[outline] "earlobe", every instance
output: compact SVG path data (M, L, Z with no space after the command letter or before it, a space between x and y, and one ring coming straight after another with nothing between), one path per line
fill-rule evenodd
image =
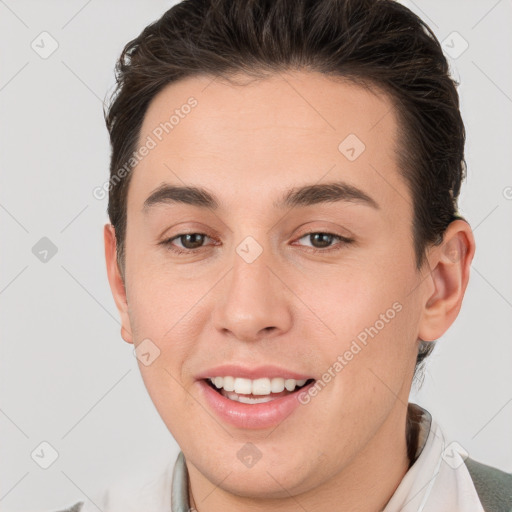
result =
M105 224L104 229L104 239L106 266L108 278L112 294L117 308L120 314L121 322L121 337L128 343L133 343L133 338L129 319L127 299L125 284L122 278L117 261L116 246L116 240L114 227L110 224Z
M475 244L473 235L469 224L462 220L456 220L449 225L445 232L442 244L432 249L429 261L431 270L429 278L425 280L428 289L419 330L418 337L425 341L433 341L442 336L454 321L459 313L464 295L469 279L470 267L475 251Z

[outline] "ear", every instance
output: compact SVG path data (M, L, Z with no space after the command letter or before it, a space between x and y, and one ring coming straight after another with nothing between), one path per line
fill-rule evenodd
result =
M471 228L466 221L458 219L450 223L445 232L442 244L432 248L428 258L430 269L430 274L426 281L425 303L419 327L418 337L425 341L433 341L441 337L455 320L460 310L465 291L469 280L470 267L475 251L475 243Z
M121 337L128 343L133 343L133 339L131 329L128 312L128 307L125 286L117 263L116 252L116 240L114 227L110 224L105 224L104 229L104 238L106 265L108 278L113 297L121 318Z

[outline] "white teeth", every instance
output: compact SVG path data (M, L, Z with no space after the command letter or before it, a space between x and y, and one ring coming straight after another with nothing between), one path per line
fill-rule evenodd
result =
M229 391L234 391L234 383L235 379L234 378L230 376L226 376L223 380L223 386L224 390Z
M252 386L252 382L250 379L240 378L235 378L234 383L234 391L238 394L251 394Z
M273 378L271 381L271 391L274 393L279 393L283 391L285 387L285 382L283 378Z
M284 385L285 383L285 387L288 391L292 391L294 390L296 385L296 381L293 379L286 379Z
M244 378L235 378L231 376L217 376L209 379L218 389L222 389L227 392L225 396L229 394L235 395L253 395L266 396L272 393L280 393L286 390L290 392L294 391L298 385L299 388L306 383L306 379L297 380L293 379L286 379L277 377L272 379L266 378L261 378L253 380ZM252 401L243 403L257 403Z
M270 394L271 390L271 386L270 381L268 378L262 378L252 381L252 394L255 395L266 395Z
M257 398L238 394L234 392L228 392L222 389L221 393L227 398L231 400L236 401L247 404L255 404L269 402L275 399L270 396L265 396Z

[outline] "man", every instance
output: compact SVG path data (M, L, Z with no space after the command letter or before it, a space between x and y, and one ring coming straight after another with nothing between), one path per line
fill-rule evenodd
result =
M295 511L454 511L511 510L512 476L474 461L445 443L441 429L426 410L407 401L415 372L460 311L476 246L470 226L457 212L457 200L464 175L464 131L456 89L438 41L425 24L406 8L390 0L202 0L188 0L176 5L126 46L118 64L118 87L106 116L112 147L108 224L104 231L108 278L122 321L121 337L135 346L144 383L158 411L182 452L157 481L117 503L113 491L101 506L102 510ZM78 502L72 510L87 510Z

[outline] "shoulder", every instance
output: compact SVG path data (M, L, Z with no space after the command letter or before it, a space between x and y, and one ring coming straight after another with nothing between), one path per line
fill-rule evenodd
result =
M80 501L76 503L70 507L59 511L57 512L80 512L82 509L84 504L85 503Z
M468 457L464 461L471 477L477 493L486 512L491 512L512 511L512 473L507 473L501 470L474 460Z

